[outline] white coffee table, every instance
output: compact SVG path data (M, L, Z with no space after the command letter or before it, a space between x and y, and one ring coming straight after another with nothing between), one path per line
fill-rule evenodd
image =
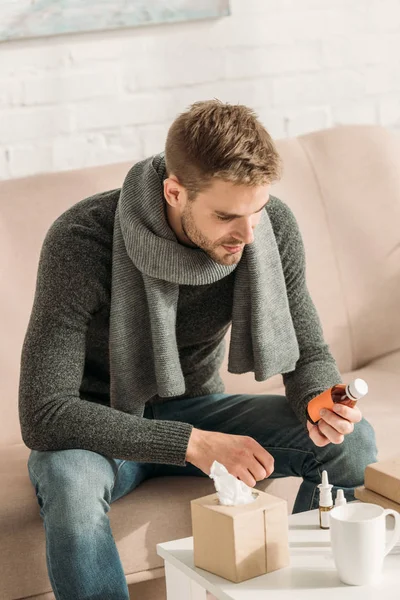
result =
M320 530L318 520L318 510L314 510L289 516L289 539L291 563L289 567L236 584L202 569L193 566L193 537L157 544L157 553L164 559L168 600L206 600L208 591L219 600L360 600L400 600L400 546L397 545L385 559L383 581L375 586L348 586L340 582L334 564L330 546L329 530Z

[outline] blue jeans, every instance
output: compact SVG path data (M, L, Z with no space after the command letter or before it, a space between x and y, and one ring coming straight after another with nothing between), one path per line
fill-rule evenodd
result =
M31 451L28 462L29 475L35 490L45 528L47 569L56 600L130 600L123 569L107 516L111 503L134 490L141 482L148 478L173 475L208 476L192 465L180 466L137 462L110 458L94 452L81 449L56 451ZM333 494L338 487L343 489L348 500L354 500L354 486L363 485L365 465L376 461L377 453L373 428L364 418L340 445L330 444L322 448L315 446L293 412L284 396L215 394L196 398L172 400L165 403L146 407L144 417L165 420L178 420L190 423L200 429L254 437L275 459L275 469L270 478L297 476L303 479L293 509L293 513L318 508L318 488L323 468L327 470L330 482L334 484Z

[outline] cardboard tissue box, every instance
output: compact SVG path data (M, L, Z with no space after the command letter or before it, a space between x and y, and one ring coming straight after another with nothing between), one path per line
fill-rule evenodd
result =
M194 565L236 583L288 566L290 561L289 553L287 504L285 500L255 489L248 488L252 500L245 504L227 505L220 502L217 483L215 481L216 493L191 501L191 507L194 555ZM231 475L237 484L247 487Z
M357 499L363 502L369 503L376 504L386 509L391 509L395 510L400 513L400 504L393 501L389 499L382 495L372 491L363 486L359 486L361 487L355 488L354 494Z
M400 455L391 459L371 464L366 467L365 471L364 486L368 489L395 502L395 503L400 504Z

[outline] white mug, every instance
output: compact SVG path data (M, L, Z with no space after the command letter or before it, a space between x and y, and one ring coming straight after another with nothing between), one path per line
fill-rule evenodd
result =
M376 583L381 579L382 575L384 557L390 552L400 536L400 514L394 510L386 509L374 504L354 502L334 508L330 512L330 537L334 561L341 581L350 585L362 585ZM389 514L395 517L395 527L389 541L386 543L386 518Z

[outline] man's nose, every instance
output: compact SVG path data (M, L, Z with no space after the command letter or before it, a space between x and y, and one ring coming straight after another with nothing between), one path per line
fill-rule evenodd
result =
M251 219L246 219L240 226L239 230L240 234L240 238L244 244L251 244L254 240L254 231L253 231L255 226L252 221Z

